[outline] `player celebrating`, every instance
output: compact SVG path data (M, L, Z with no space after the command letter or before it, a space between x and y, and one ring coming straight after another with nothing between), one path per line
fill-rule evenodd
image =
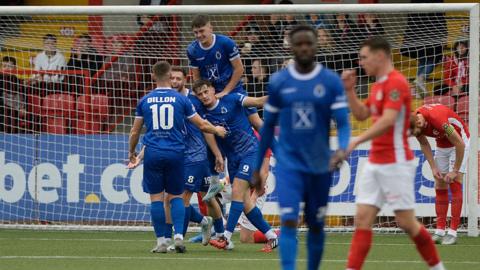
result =
M311 27L302 25L294 28L290 33L291 46L295 61L286 68L272 75L269 85L269 98L265 108L265 123L261 133L261 141L255 169L257 176L267 148L272 146L275 125L279 124L280 129L278 142L275 146L274 151L277 161L275 176L281 217L280 250L282 269L295 269L295 261L297 253L297 244L296 235L301 201L305 201L305 218L309 227L307 244L308 256L308 270L318 269L324 248L324 218L326 211L329 191L332 180L331 170L343 162L350 135L350 127L348 119L348 110L342 82L336 73L315 62L315 56L317 49L317 32ZM331 119L336 120L340 148L331 157L329 144L330 124Z
M164 200L170 201L172 219L175 230L174 242L176 251L180 253L185 252L182 233L185 213L182 196L184 187L184 148L183 133L186 118L203 131L223 137L227 133L222 126L214 126L199 116L190 101L171 87L170 77L172 68L168 62L157 62L152 69L152 76L155 80L157 87L139 101L136 110L136 116L130 132L129 143L129 160L133 163L137 162L135 150L140 136L142 127L145 123L146 133L142 142L146 146L145 151L144 174L142 183L144 192L149 193L151 202L151 214L152 222L157 239L157 244L151 252L167 253L167 244L165 240L165 221Z
M435 206L437 218L437 228L432 238L435 242L447 245L451 245L457 243L457 230L460 220L463 199L462 188L462 183L463 177L466 172L466 165L468 156L469 134L468 127L460 117L448 107L440 104L433 104L429 105L425 105L417 109L411 119L412 134L416 137L420 144L423 153L429 164L435 179L435 189L436 195ZM452 194L451 211L452 217L450 227L447 235L445 231L446 223L446 219L449 205L448 190L449 186ZM427 136L436 138L436 144L435 159L433 156L431 147L426 137Z
M414 183L416 168L413 152L409 147L407 136L409 125L411 97L407 80L401 73L395 70L391 58L391 50L389 42L381 37L373 37L363 42L360 51L360 64L364 69L367 75L376 77L377 81L373 84L371 92L365 104L358 99L355 92L356 76L354 71L345 71L342 76L351 110L356 119L362 121L372 116L374 124L349 144L348 153L364 142L372 139L372 146L369 156L369 160L362 173L357 179L357 186L355 228L348 257L347 270L357 270L361 269L370 248L372 240L372 226L377 214L385 203L389 204L393 209L396 221L401 229L405 231L415 243L419 253L432 270L445 270L430 235L423 225L416 220L414 210Z
M264 252L269 252L277 246L277 236L268 223L264 220L261 212L250 199L249 188L252 175L255 156L257 152L258 140L255 136L252 128L243 109L245 107L258 107L263 106L267 97L256 98L252 97L248 97L238 93L225 96L219 100L215 95L215 90L209 81L202 80L195 82L193 89L196 95L204 106L197 108L200 115L215 124L224 126L227 130L227 136L223 139L217 140L221 148L227 159L228 174L232 182L232 201L228 218L225 232L223 237L216 240L211 240L210 243L217 248L230 250L235 247L231 238L240 216L243 211L252 224L263 233L264 233L269 240L263 249Z

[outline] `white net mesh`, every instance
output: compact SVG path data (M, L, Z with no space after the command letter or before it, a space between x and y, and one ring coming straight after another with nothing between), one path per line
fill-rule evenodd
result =
M157 16L139 15L79 16L1 16L0 27L2 67L1 75L0 164L0 223L13 224L144 225L149 223L148 198L141 188L142 166L130 172L124 165L127 152L128 134L132 121L133 110L137 100L153 87L149 69L157 61L166 60L178 66L187 67L186 47L194 39L190 24L192 15L167 15ZM361 41L373 35L382 35L392 42L394 64L411 82L414 108L426 103L441 103L450 106L464 119L468 120L468 41L469 13L455 13L321 14L295 15L209 15L215 32L229 35L237 42L245 68L244 79L246 90L250 96L265 96L269 75L285 66L290 60L288 32L295 24L309 24L318 29L318 61L337 72L350 68L355 68L360 76L358 91L361 98L366 98L372 82L359 67L357 50ZM365 162L369 152L367 146L354 152L349 161L335 177L327 226L344 228L353 226L355 187L355 177ZM433 177L418 145L414 143L413 147L419 163L415 187L416 191L417 213L423 222L431 226L435 224ZM272 225L279 226L274 179L270 178L267 201L263 211ZM395 228L396 224L387 209L375 225L384 228ZM352 119L353 135L357 135L370 126L371 122L358 122Z

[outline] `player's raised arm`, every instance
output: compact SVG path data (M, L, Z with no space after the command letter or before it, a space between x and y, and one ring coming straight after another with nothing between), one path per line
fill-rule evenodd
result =
M268 99L268 96L256 97L250 97L246 96L244 98L243 97L242 106L247 107L255 107L260 108L264 106Z
M345 87L345 91L348 101L350 109L355 118L360 121L364 121L370 116L370 112L367 106L357 97L355 88L356 88L357 79L355 70L347 70L342 73L341 77L343 81Z

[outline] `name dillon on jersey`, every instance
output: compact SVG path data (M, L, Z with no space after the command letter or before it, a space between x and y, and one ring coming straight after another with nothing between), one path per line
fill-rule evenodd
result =
M168 97L150 97L147 99L147 103L171 103L175 102L176 98L177 97L170 97L166 96Z

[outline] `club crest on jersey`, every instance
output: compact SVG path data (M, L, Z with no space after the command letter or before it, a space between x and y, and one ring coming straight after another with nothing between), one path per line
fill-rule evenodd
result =
M389 96L392 101L398 101L400 97L400 94L398 90L396 89L395 89L391 91Z
M222 56L220 52L218 50L215 54L216 59L219 60L220 60Z
M379 101L383 99L383 92L382 91L378 91L376 94L376 100Z
M321 84L317 84L319 85L316 85L313 91L314 96L319 97L317 98L322 98L325 94L325 89L323 85Z
M221 112L222 114L226 114L228 111L226 107L222 106L221 108Z

